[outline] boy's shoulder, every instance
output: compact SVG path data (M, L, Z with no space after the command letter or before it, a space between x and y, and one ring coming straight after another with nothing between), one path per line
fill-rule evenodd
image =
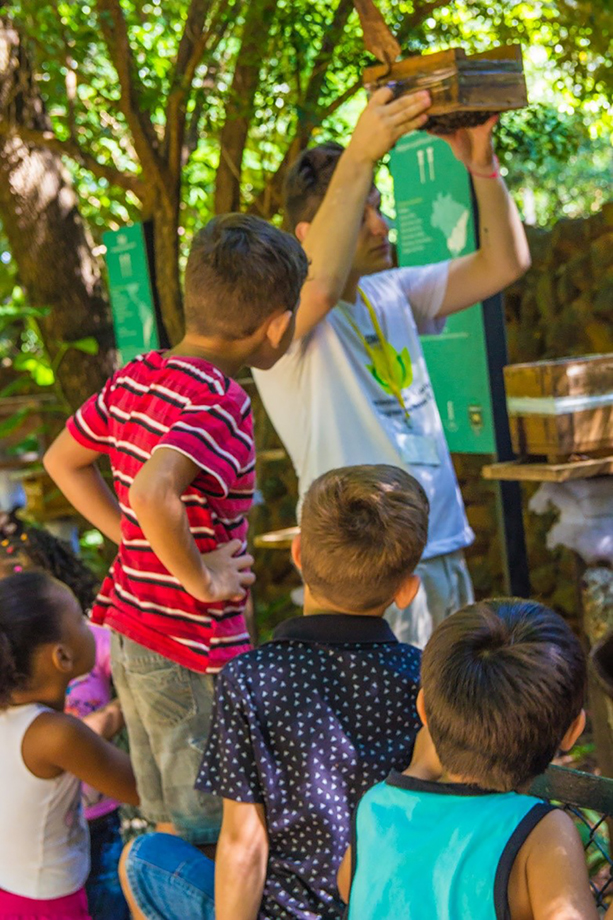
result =
M178 408L199 402L207 405L214 404L221 406L244 418L250 414L251 403L248 395L238 382L222 373L218 368L203 358L194 356L172 355L168 357L161 351L152 351L137 356L117 370L109 380L109 389L119 395L124 391L131 392L135 395L141 394L152 388L158 396L174 394L178 401Z
M421 651L416 647L400 642L367 645L358 643L331 645L324 641L301 641L297 639L290 640L274 637L257 648L241 654L225 665L220 675L222 680L250 696L258 693L288 676L294 681L301 673L312 675L314 666L319 671L344 670L346 666L345 656L351 656L353 666L349 666L347 679L360 683L364 681L367 669L371 679L383 675L390 679L413 685L418 685L421 659Z

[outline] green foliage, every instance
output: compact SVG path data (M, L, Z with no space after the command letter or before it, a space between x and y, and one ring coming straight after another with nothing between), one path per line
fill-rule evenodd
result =
M64 416L70 412L70 406L58 380L57 371L66 354L72 349L94 357L98 352L98 342L92 337L87 337L71 342L51 342L54 353L52 357L44 340L39 321L48 315L49 309L28 306L23 289L16 284L0 306L0 366L8 379L7 383L0 387L0 398L21 394L28 395L41 392L48 393L50 397L45 403L45 411L53 416ZM5 437L19 429L34 410L34 405L21 408L0 423L0 438ZM12 449L12 453L29 452L38 448L36 435L30 434Z
M602 133L594 132L588 115L578 110L569 112L561 111L550 102L505 115L499 130L500 158L506 173L506 179L513 190L527 221L548 227L562 216L573 217L585 216L600 209L611 194L611 177L613 169L613 149L611 138L606 131L606 116L601 121Z
M613 36L613 13L610 3L591 4L581 0L530 3L471 0L433 7L425 2L381 0L379 8L409 54L460 43L470 50L480 50L497 41L522 41L537 82L535 101L540 104L542 75L556 101L547 100L546 113L510 121L501 133L515 154L508 176L513 183L531 179L517 162L537 164L551 202L537 209L546 221L558 209L556 171L568 161L568 148L573 149L575 169L567 170L569 190L576 188L575 175L589 165L590 138L571 114L580 110L590 129L603 118L613 86L613 65L609 47ZM338 107L339 98L357 82L367 61L356 14L352 13L328 60L317 60L321 45L333 25L336 5L323 0L279 0L272 16L262 26L262 46L259 50L260 78L243 166L242 189L245 205L253 204L280 162L296 127L315 121L315 137L345 136L354 118L355 107ZM139 169L132 139L121 110L119 82L104 42L95 0L86 3L14 0L10 11L33 52L39 82L56 134L64 140L72 136L102 163L136 175ZM211 5L219 11L218 38L197 69L187 104L189 134L199 139L185 166L181 220L185 238L212 213L215 176L219 158L218 136L226 116L226 104L240 40L245 7L236 0ZM137 72L140 107L162 132L177 52L188 9L188 0L139 2L124 0L123 7ZM102 230L140 218L139 204L133 194L113 186L72 164L84 216L99 240ZM316 94L310 95L314 62L325 73ZM603 155L612 130L606 117L598 146ZM585 208L591 181L598 181L590 170L580 204ZM572 135L577 127L586 140L578 151ZM543 49L539 64L531 65L530 49Z

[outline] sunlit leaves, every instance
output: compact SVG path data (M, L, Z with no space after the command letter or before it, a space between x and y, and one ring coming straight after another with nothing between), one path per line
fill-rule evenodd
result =
M578 171L601 189L589 159L590 143L594 143L594 161L607 173L607 150L613 126L608 109L613 88L613 3L582 0L538 0L531 2L492 0L459 0L434 8L424 0L378 0L382 12L408 54L460 44L468 50L481 50L501 41L521 41L524 47L531 97L537 107L547 103L538 119L531 114L507 118L498 130L510 181L523 189L541 175L553 206L539 206L539 219L549 219L557 206L556 169L574 186ZM363 95L325 117L325 111L357 80L366 61L357 15L353 11L325 69L325 75L314 99L307 98L313 67L333 21L338 0L279 0L272 22L267 22L258 56L260 79L242 170L243 204L253 203L279 164L298 124L315 124L313 138L346 137L363 102ZM57 136L66 139L74 131L80 144L102 162L129 173L141 169L119 104L120 88L104 42L95 0L12 0L11 11L33 57L38 82ZM225 106L240 42L244 5L244 0L229 9L222 40L201 60L187 103L189 135L199 139L184 168L181 218L185 238L212 213L219 135L225 119ZM188 0L121 0L138 77L139 101L162 137L175 60L189 5ZM140 218L140 205L134 196L93 177L70 161L83 213L98 243L103 230ZM69 102L67 74L76 76L76 98Z

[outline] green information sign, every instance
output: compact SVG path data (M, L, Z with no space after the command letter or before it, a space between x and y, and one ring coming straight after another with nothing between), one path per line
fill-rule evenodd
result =
M106 262L108 270L110 297L117 348L124 363L141 353L159 347L159 339L143 225L138 223L115 231L108 231L102 236L106 249Z
M391 168L394 181L399 265L404 266L422 265L460 256L475 251L476 239L469 179L465 168L458 162L445 141L417 132L401 140L392 153ZM478 304L449 318L443 333L438 336L423 336L421 341L450 451L467 453L492 453L496 451L482 307Z

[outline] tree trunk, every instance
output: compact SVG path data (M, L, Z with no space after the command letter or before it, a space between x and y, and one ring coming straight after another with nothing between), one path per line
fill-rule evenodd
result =
M153 234L155 261L155 282L165 329L170 343L175 344L182 338L184 331L182 296L179 269L179 237L178 233L179 217L179 188L173 197L168 196L162 201L157 200L151 211L153 223Z
M92 357L72 349L68 351L58 370L58 377L69 402L75 407L102 384L114 367L115 355L110 309L103 290L99 266L92 252L92 242L78 211L78 201L69 176L58 155L48 150L25 144L15 133L0 137L0 217L18 268L19 278L32 305L51 308L50 314L42 323L46 347L53 357L62 341L67 343L92 335L99 343L99 355ZM11 115L13 120L32 128L49 129L48 121L17 34L13 28L0 21L0 117Z
M273 16L279 0L261 0L248 5L242 39L225 113L226 117L220 137L220 161L216 176L215 214L237 211L241 209L241 196L240 192L243 155L249 129L253 116L255 95L258 87L262 57Z

